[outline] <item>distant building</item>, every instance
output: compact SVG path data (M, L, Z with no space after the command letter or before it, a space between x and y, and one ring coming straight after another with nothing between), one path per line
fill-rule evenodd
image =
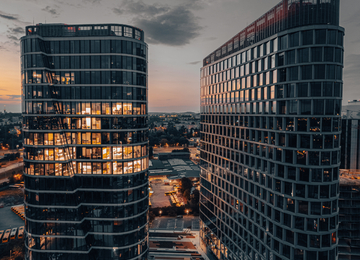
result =
M360 169L360 102L356 100L349 100L347 106L342 106L342 119L341 124L342 124L340 140L341 140L341 162L340 169L349 169L353 170Z
M338 243L339 256L338 260L360 260L360 171L354 171L340 170L340 186L339 209L339 228L338 232L339 244ZM320 218L320 225L324 225L322 223Z
M342 126L341 139L341 163L340 168L343 169L352 169L350 170L360 169L360 119L349 119L343 118L341 122Z
M183 158L179 157L164 158L157 160L150 160L149 165L149 176L150 180L154 180L160 178L165 177L169 179L179 179L183 177L191 178L199 178L200 173L200 169L198 165L197 165L192 161L187 158Z

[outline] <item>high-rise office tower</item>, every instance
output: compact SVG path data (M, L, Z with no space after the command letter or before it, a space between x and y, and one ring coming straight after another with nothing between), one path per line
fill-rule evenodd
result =
M343 49L344 30L339 25L339 0L284 0L277 5L204 59L201 71L201 193L200 201L201 244L213 259L242 259L265 260L292 259L299 260L310 259L335 260L337 256L339 157L340 114L342 93Z
M146 259L148 248L148 188L147 89L147 46L144 42L144 33L140 29L125 25L113 24L86 25L40 24L26 27L26 35L21 40L22 99L24 140L26 235L25 243L27 259Z

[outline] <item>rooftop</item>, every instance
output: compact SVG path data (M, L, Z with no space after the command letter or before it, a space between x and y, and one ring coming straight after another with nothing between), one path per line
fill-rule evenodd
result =
M200 171L200 167L190 160L174 158L175 159L159 160L150 160L149 167L149 176L165 175L169 175L169 179L176 179L184 177L199 177Z
M302 26L319 24L328 25L339 25L339 0L309 0L305 1L301 0L283 0L269 11L263 15L217 49L203 60L203 67L231 54L254 44L279 32L296 27Z
M352 170L340 169L340 185L360 185L360 170Z
M26 36L34 35L38 35L44 37L75 37L98 36L118 36L132 38L137 40L144 41L144 32L140 29L132 26L120 24L72 24L72 25L61 23L44 24L40 23L35 25L29 26L26 27Z

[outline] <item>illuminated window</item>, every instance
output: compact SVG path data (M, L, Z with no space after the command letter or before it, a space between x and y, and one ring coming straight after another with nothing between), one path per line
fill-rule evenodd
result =
M133 157L133 147L129 146L125 146L124 149L124 159L134 158Z
M106 148L102 148L103 159L111 159L110 147L104 147Z
M122 114L122 103L120 102L116 103L112 103L112 114L115 115L117 114L120 115Z
M113 159L122 159L122 150L123 150L121 146L115 146L117 147L113 147Z
M113 174L123 174L123 163L121 162L114 161L113 164Z
M124 105L124 115L128 114L129 115L133 114L132 113L132 103L126 103L122 104Z
M101 133L92 133L92 144L101 144Z

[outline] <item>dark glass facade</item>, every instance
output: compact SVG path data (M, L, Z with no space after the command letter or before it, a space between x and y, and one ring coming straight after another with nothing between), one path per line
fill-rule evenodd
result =
M26 34L21 41L22 103L24 139L26 236L25 242L26 252L26 259L146 259L148 248L148 154L147 89L147 46L144 42L144 33L140 29L125 25L114 24L86 25L42 24L26 27Z
M228 41L208 56L203 61L203 67L211 63L263 40L279 32L289 29L302 26L320 24L339 25L339 0L282 0L279 4L274 7ZM311 40L309 37L309 43Z
M342 122L341 135L341 162L340 169L350 169L354 170L356 169L360 169L360 146L359 142L360 132L360 119L351 119L343 118L341 122Z
M224 49L224 55L212 60L211 55L204 59L204 66L201 70L201 181L200 211L201 225L200 237L202 245L212 259L294 259L299 260L312 259L337 260L339 209L338 211L340 151L340 118L342 94L343 48L343 28L338 26L338 0L301 1L284 1L255 22L270 25L264 29L250 26L244 30L256 34L266 30L272 30L263 37L253 41L233 52ZM280 9L285 15L276 23L285 25L273 31L272 19ZM311 20L315 11L323 20ZM287 23L295 20L300 22L287 27ZM306 23L301 23L301 17L307 17Z

